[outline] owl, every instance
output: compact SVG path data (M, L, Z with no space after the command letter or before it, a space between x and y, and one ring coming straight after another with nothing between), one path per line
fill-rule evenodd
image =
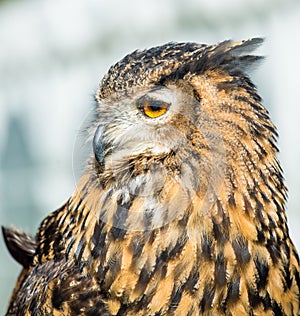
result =
M147 315L151 316L246 315L300 315L299 300L300 279L298 254L290 238L285 212L286 190L280 165L277 158L276 131L248 72L263 58L250 53L263 42L259 37L239 42L225 41L212 46L193 43L171 43L131 53L111 67L102 80L95 97L95 115L86 141L92 152L86 166L86 170L69 200L43 220L34 238L14 229L2 229L11 254L23 267L12 295L6 315Z

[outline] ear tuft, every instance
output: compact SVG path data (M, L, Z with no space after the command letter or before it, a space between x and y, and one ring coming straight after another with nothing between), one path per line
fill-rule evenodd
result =
M206 56L202 57L206 58L206 63L205 67L202 71L210 70L218 68L228 71L229 73L233 75L237 73L247 73L251 71L252 67L257 65L258 62L262 61L265 57L250 54L262 44L264 40L261 38L254 38L239 42L226 41L218 44L214 46L209 50L207 52Z

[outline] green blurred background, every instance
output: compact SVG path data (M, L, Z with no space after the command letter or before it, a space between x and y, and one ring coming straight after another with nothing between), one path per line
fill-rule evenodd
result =
M266 42L258 52L269 57L252 76L279 131L280 157L289 189L288 216L291 235L300 250L300 215L299 211L300 197L300 125L299 120L300 108L298 95L300 66L300 0L196 0L107 1L101 0L86 1L30 0L0 1L0 224L7 226L13 225L33 234L44 217L64 203L74 189L77 176L73 175L72 162L73 145L84 117L93 106L93 95L102 76L109 66L134 49L148 47L170 41L193 41L201 43L213 43L229 38L237 40L260 35L266 38ZM20 268L8 254L1 235L0 242L0 314L3 314Z

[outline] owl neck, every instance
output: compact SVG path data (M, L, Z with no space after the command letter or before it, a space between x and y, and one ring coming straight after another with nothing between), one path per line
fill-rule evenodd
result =
M270 237L270 232L274 230L281 231L282 239L287 232L286 221L284 210L285 189L282 179L280 168L275 156L266 155L262 157L257 154L250 156L245 146L245 156L233 161L233 157L227 156L226 168L212 179L208 177L212 175L211 168L207 178L202 176L206 173L200 168L203 181L197 186L194 180L188 178L196 168L192 161L181 169L181 178L174 175L170 176L157 169L155 173L138 175L123 186L111 182L103 186L92 174L86 174L81 180L75 193L71 199L70 213L80 214L81 225L77 224L78 229L77 240L71 248L73 253L88 258L91 252L103 256L103 251L108 251L105 245L113 247L118 253L119 245L126 240L129 251L133 251L131 261L145 251L144 246L152 244L155 239L161 249L167 249L171 252L173 248L178 250L186 245L187 240L194 240L194 248L212 249L214 244L222 248L228 241L232 242L239 235L239 244L243 244L243 240L258 243L265 243ZM83 251L76 250L76 244L80 245L80 238L85 239L85 243L90 245ZM239 168L234 167L235 163L239 163Z

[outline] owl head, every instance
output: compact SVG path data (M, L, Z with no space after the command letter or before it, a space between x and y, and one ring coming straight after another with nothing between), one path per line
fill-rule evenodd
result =
M107 192L106 196L113 197L118 205L131 205L138 200L136 207L143 216L148 210L152 219L153 213L160 214L156 224L152 221L151 227L174 218L182 217L192 201L201 200L198 213L203 215L209 212L210 207L216 200L220 191L230 200L230 190L242 179L243 168L247 168L247 160L264 155L265 147L274 144L274 128L268 118L267 112L260 103L261 100L248 76L248 70L262 57L249 54L263 41L259 37L240 42L225 41L216 45L201 45L193 43L171 43L146 50L133 52L111 67L102 80L96 95L97 106L96 117L92 130L94 155L89 174L98 188ZM242 157L239 170L235 170L234 164ZM262 138L262 145L256 140ZM162 220L163 215L168 219Z

